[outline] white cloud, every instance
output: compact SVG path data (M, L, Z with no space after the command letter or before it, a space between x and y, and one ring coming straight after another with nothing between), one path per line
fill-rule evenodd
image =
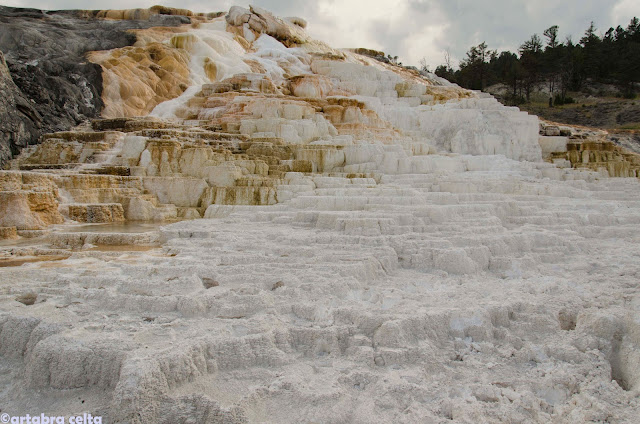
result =
M620 0L612 9L610 15L611 18L610 23L611 26L615 27L619 25L626 27L632 17L636 17L640 18L640 0Z
M370 38L365 29L369 23L375 20L388 17L382 7L386 2L378 0L359 0L351 1L319 0L318 14L323 18L317 22L311 19L308 32L313 36L322 40L335 47L365 47L377 49L383 49L382 45Z

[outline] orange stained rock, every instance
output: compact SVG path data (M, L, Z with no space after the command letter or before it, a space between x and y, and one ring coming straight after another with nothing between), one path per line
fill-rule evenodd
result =
M560 157L565 158L570 161L574 168L585 168L606 173L611 177L640 177L640 155L606 140L577 142L571 139L567 144L567 152L554 154L552 155L556 159Z
M18 239L19 237L17 233L17 228L14 226L10 227L0 227L0 240L7 239L9 240Z
M58 210L58 188L51 177L40 174L11 171L0 171L0 227L14 227L18 230L33 230L42 229L52 224L58 224L64 221Z
M245 63L250 66L252 72L257 73L266 73L266 70L263 65L256 61L247 59L248 60L244 60Z
M176 97L183 93L190 83L188 66L189 56L185 50L172 47L157 42L153 42L143 47L128 47L114 50L108 55L95 53L89 56L91 60L103 66L103 99L105 106L102 116L108 118L118 117L141 116L147 115L157 104Z
M124 211L122 205L117 203L105 204L73 204L68 206L70 219L80 222L95 223L100 223L121 222L125 221Z
M355 94L355 93L336 88L332 82L328 77L321 75L300 75L289 78L290 84L290 90L293 95L297 97L312 98L324 98L328 96L346 96Z
M154 27L146 29L134 29L129 31L136 35L136 43L134 43L134 47L143 47L153 42L163 42L163 41L171 38L173 34L177 34L187 32L190 28L184 25L179 27Z
M251 43L247 40L240 34L235 34L234 36L234 40L240 44L246 51L250 51L251 49Z
M204 68L208 78L213 81L217 80L218 72L218 68L215 62L211 59L207 57L204 62Z

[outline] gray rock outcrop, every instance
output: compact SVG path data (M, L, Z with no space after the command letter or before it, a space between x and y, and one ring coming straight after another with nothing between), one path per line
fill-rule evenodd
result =
M26 98L15 84L8 69L2 52L0 51L0 160L0 164L9 159L23 147L27 145L32 138L33 134L39 133L42 126L42 119L39 113L35 109L28 98Z

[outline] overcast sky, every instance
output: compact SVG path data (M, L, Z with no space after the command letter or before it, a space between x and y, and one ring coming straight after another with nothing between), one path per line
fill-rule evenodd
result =
M222 0L102 0L98 1L76 0L0 0L0 4L18 7L32 7L44 9L89 9L144 8L157 4L185 8L198 12L227 11L231 5L245 6L253 4L264 8L279 16L300 16L309 22L307 29L311 36L326 42L334 47L364 47L383 51L399 58L405 64L418 65L423 56L432 70L444 61L444 51L449 50L455 66L470 47L485 41L491 49L516 51L519 45L535 33L540 34L551 25L558 25L561 40L571 35L574 42L578 41L592 20L602 34L610 27L620 25L626 27L633 16L640 17L640 0L394 0L255 0L250 2Z

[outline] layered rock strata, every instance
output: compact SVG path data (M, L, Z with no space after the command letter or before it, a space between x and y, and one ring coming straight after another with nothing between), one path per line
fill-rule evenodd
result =
M537 137L537 119L486 97L400 67L388 65L350 51L338 51L310 39L299 25L262 11L233 8L228 15L177 28L153 28L136 31L136 45L89 55L104 69L103 115L112 119L96 120L91 127L44 135L42 143L25 150L9 167L16 172L34 171L50 174L61 191L55 199L63 216L76 222L162 221L203 217L209 205L269 205L294 198L300 189L286 175L291 172L345 177L366 182L383 174L397 174L434 169L434 154L501 154L517 160L536 160L541 157ZM151 112L148 118L126 118Z
M628 148L618 145L611 140L611 135L606 131L581 128L559 127L555 125L541 124L540 136L540 143L544 159L560 166L569 166L575 169L588 169L599 173L604 176L617 177L631 177L640 178L640 154Z

